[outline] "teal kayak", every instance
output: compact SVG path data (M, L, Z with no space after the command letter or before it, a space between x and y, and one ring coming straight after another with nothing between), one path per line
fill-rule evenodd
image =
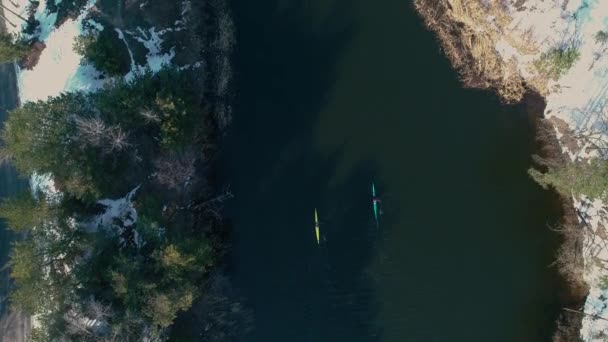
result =
M379 225L379 216L378 218L379 210L379 204L380 200L378 198L376 194L375 184L372 181L372 200L374 216L375 220L377 225Z

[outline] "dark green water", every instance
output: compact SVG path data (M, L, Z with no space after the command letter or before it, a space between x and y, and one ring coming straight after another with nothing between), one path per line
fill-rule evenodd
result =
M550 196L533 183L526 174L533 151L533 130L523 106L502 106L492 93L463 89L430 32L424 28L408 0L257 0L233 0L238 36L236 109L225 152L224 174L236 196L227 209L234 226L234 243L230 271L235 286L255 315L255 329L244 341L265 342L334 341L451 341L510 342L549 341L558 309L555 269L549 267L558 241L546 225L559 219ZM379 230L373 222L369 184L375 180L385 210ZM313 208L319 208L322 236L320 248L314 238Z

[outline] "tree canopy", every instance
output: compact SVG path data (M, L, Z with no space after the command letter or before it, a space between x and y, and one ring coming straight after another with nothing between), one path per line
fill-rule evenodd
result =
M14 231L22 233L23 239L14 244L11 255L11 275L15 282L10 301L29 313L39 315L44 329L35 331L36 339L42 341L66 340L93 341L112 336L120 340L153 340L201 295L200 290L213 263L213 251L204 234L192 230L193 214L182 210L178 220L163 215L163 207L180 200L189 201L178 205L185 207L191 200L182 194L176 195L187 181L193 182L195 154L180 152L194 141L195 134L206 134L207 127L201 119L196 125L196 98L190 78L174 70L164 70L155 75L146 74L130 82L116 82L96 93L66 93L43 101L29 102L11 112L1 134L3 141L2 154L13 161L18 170L25 175L40 173L51 173L56 187L64 193L57 203L50 203L45 195L25 192L0 204L0 215ZM139 215L130 225L115 220L99 221L105 210L99 203L99 199L121 197L135 187L139 188L136 198L130 198ZM189 159L183 163L188 175L169 182L160 181L155 174L163 170L164 164L157 162L159 156L177 156ZM92 325L82 325L87 319L96 323Z
M25 57L29 50L27 46L23 43L16 41L15 37L8 33L4 33L0 32L0 64L3 63L13 62L21 59Z
M537 182L545 187L551 186L565 196L578 195L584 195L593 199L606 199L608 187L608 162L603 160L595 159L590 162L584 161L573 162L558 166L552 167L544 174L532 169L529 171L531 175Z

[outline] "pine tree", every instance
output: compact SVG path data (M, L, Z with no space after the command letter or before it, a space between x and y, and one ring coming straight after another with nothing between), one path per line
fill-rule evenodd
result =
M3 201L0 205L0 217L6 220L10 229L16 232L22 232L30 230L37 226L41 226L44 221L50 218L51 214L51 210L47 203L43 200L36 200L29 191L9 199Z
M11 268L11 278L15 281L16 287L11 293L10 297L12 305L19 307L29 314L35 314L43 306L41 302L43 289L45 285L41 266L43 262L40 255L36 250L36 244L31 240L25 240L14 243L12 247L10 264Z
M13 62L24 58L28 51L27 45L16 41L13 35L6 33L0 33L0 63L4 63Z
M584 161L578 161L555 167L550 168L547 173L540 173L539 171L531 169L529 172L533 179L537 181L542 186L546 188L550 186L565 196L578 195L584 195L593 199L605 199L608 194L608 161L596 159L590 162Z

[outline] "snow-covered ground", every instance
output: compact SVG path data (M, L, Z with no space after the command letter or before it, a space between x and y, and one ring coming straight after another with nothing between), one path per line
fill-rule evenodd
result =
M24 21L19 17L27 18L27 11L29 4L29 0L0 0L1 3L8 8L3 11L4 12L5 20L7 31L11 33L16 35L20 34L24 26Z
M31 70L19 70L19 89L21 102L44 100L51 96L56 96L63 92L80 91L95 91L101 88L106 83L108 78L103 78L101 73L92 66L82 62L82 57L74 51L73 46L75 39L89 30L96 30L100 31L104 29L102 25L90 19L84 20L98 0L89 0L77 19L69 19L58 28L55 27L57 14L47 12L46 0L41 0L34 17L40 22L39 30L35 34L46 46L41 55L38 64ZM156 72L171 63L175 53L173 47L167 52L163 52L161 48L163 41L162 37L165 33L182 30L183 21L177 21L175 27L158 30L153 27L146 30L138 27L136 32L125 32L142 44L148 51L146 57L148 62L143 65L137 65L121 30L116 29L120 39L124 41L131 57L131 71L125 76L125 80L131 80L135 75L140 74L148 70ZM19 0L18 7L13 6L9 1L7 6L24 15L27 11L28 0ZM22 26L11 27L13 33L19 34Z
M58 28L55 28L57 13L48 13L45 0L43 0L38 7L35 16L40 22L40 29L37 33L38 37L46 46L41 55L38 64L31 70L19 70L19 89L21 102L44 100L51 96L56 96L63 92L76 91L93 91L103 87L104 81L99 79L100 73L93 66L81 64L82 57L73 50L74 39L84 32L83 20L97 0L89 0L83 11L75 20L69 19Z
M556 48L576 48L581 54L569 70L556 80L546 79L546 89L540 89L547 101L545 116L555 124L557 134L563 149L572 160L586 160L597 157L606 158L597 147L608 147L604 143L608 141L608 42L595 39L599 31L608 32L608 0L580 0L558 1L527 0L519 10L508 4L507 14L511 19L507 25L498 29L502 37L496 46L496 50L505 62L516 61L520 75L532 84L540 75L533 63L544 53ZM580 216L579 220L585 226L584 271L585 279L591 288L584 310L587 314L608 318L608 229L608 207L599 199L574 198L575 206ZM581 335L585 341L608 341L608 321L587 316L583 320ZM561 138L567 134L570 138L570 143Z
M582 224L588 229L593 231L593 233L588 233L586 237L584 247L586 279L590 286L590 291L584 308L584 312L605 318L608 311L608 273L605 269L608 258L608 232L605 227L608 227L608 218L605 204L598 200L593 200L586 198L575 198L574 201L581 217ZM602 337L601 332L608 333L608 321L601 319L594 319L590 317L586 317L583 322L583 327L581 334L585 341L606 341L608 335Z
M120 29L115 29L119 37L124 43L128 51L131 61L131 71L125 76L125 80L130 81L136 76L144 73L148 70L154 73L158 72L165 66L171 65L172 60L175 56L175 52L173 48L167 53L163 53L161 48L163 41L161 37L164 34L173 30L180 30L181 28L172 28L158 31L153 27L146 31L139 27L138 27L136 32L127 31L126 33L142 44L148 51L146 57L147 61L146 65L140 65L136 64L133 54L124 34Z
M529 81L540 75L533 62L540 59L542 54L556 48L576 48L580 54L574 65L557 80L548 79L546 92L547 106L545 112L547 118L555 117L565 121L575 133L587 132L591 131L605 136L606 124L606 112L604 108L608 100L608 41L601 42L596 39L596 34L601 31L608 33L608 1L592 0L546 1L533 0L525 2L523 10L510 9L509 14L512 19L509 24L501 29L503 37L496 45L496 50L504 61L516 60L521 77ZM589 149L591 142L581 141L580 149L572 150L569 146L564 146L571 159L584 158L596 155Z

